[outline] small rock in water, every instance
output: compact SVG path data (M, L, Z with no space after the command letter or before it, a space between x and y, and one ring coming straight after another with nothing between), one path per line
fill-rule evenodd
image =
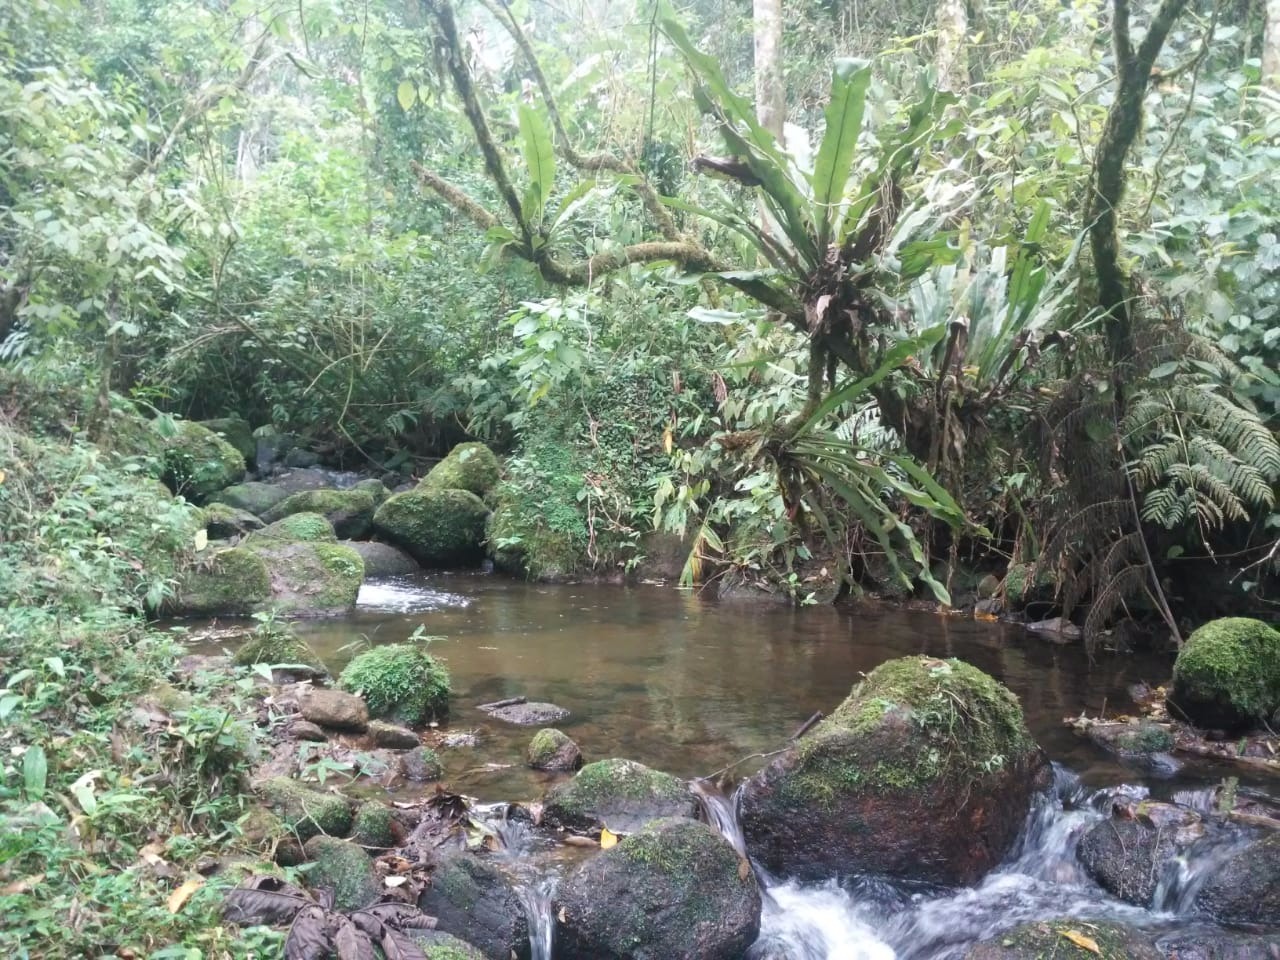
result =
M521 726L536 726L553 724L569 717L570 711L554 704L542 702L530 702L493 708L486 711L489 715L506 722Z
M473 731L463 731L452 733L447 733L440 737L438 745L446 749L460 749L477 747L480 741L478 734Z
M305 719L326 727L363 733L367 729L369 718L367 706L362 698L342 691L320 688L307 688L299 698L299 709Z
M443 772L437 754L432 750L421 745L404 754L400 759L401 770L406 779L417 782L425 782L438 780Z
M580 749L574 741L562 732L554 728L544 728L535 735L527 750L527 763L532 769L551 771L573 771L582 766L583 761Z

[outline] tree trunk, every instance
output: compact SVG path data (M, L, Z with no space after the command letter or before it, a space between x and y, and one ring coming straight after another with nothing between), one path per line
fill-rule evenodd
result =
M966 41L968 26L968 12L965 0L937 0L935 11L937 35L935 63L940 89L955 92L963 91L969 85L969 74Z
M782 32L782 0L753 0L755 88L758 121L782 143L785 117L785 90L781 60Z
M1264 83L1274 88L1280 89L1280 0L1266 0L1265 11L1265 24L1262 54L1262 78Z

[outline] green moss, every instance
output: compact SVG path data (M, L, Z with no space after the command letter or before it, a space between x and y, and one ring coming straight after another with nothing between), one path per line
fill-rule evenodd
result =
M1019 609L1031 599L1037 588L1052 586L1052 577L1049 571L1038 569L1036 565L1024 563L1010 565L1004 580L1004 594L1007 605L1012 609Z
M1260 620L1239 617L1215 620L1197 629L1182 647L1174 666L1173 686L1169 699L1170 705L1195 724L1208 727L1241 728L1268 720L1280 707L1280 632Z
M337 540L333 527L325 517L317 513L307 512L300 512L279 519L253 534L252 541L259 542L264 540L320 542L332 542Z
M358 553L349 547L334 542L290 542L260 536L261 531L246 539L245 548L263 559L270 571L273 609L282 614L313 615L327 615L345 612L354 606L364 575L363 561Z
M483 556L483 543L488 509L478 497L467 491L455 489L437 489L423 485L414 490L390 496L377 510L373 522L374 528L383 538L402 547L424 566L441 567L478 562Z
M561 731L553 728L545 728L538 731L531 740L527 752L527 758L529 765L538 768L548 763L563 746L572 743L571 739Z
M499 481L500 467L498 459L488 447L481 443L473 442L458 445L451 450L447 457L435 466L423 481L423 485L435 489L447 489L466 490L483 499Z
M1148 754L1170 751L1174 745L1174 738L1169 731L1156 724L1139 724L1137 729L1123 733L1115 740L1116 748L1125 753Z
M396 844L395 822L391 809L382 801L370 800L360 804L356 811L351 839L355 843L366 849L376 850L389 849Z
M974 960L991 960L1006 957L1010 960L1145 960L1159 958L1159 951L1138 932L1113 922L1068 918L1026 922L990 940L973 947L965 957ZM1087 937L1098 947L1097 952L1078 944L1068 933Z
M312 790L289 778L280 777L268 780L259 785L258 790L266 804L280 817L285 827L304 841L319 834L331 836L345 836L352 827L352 809L347 800L337 795Z
M322 515L332 526L338 539L360 539L368 534L378 502L371 491L352 488L347 490L325 489L302 491L291 495L268 511L264 518L273 522L294 515L306 513Z
M432 886L438 888L445 899L465 911L471 910L481 898L484 892L472 872L481 868L469 857L454 857L440 865L432 875Z
M590 819L606 805L628 800L678 806L690 800L688 790L684 782L671 775L629 760L614 758L599 761L583 766L571 780L556 786L548 797L547 804L561 816L581 820Z
M427 960L488 960L484 953L464 941L450 935L436 931L424 933L414 933L414 940L422 950Z
M247 666L258 664L303 664L319 668L321 664L318 658L305 641L298 637L286 626L273 622L267 622L257 627L235 653L233 660L236 665Z
M218 614L229 615L250 613L266 604L272 597L271 581L266 562L256 553L243 547L234 547L200 558L194 566L183 573L177 591L176 610L186 614Z
M255 458L256 446L250 425L244 420L234 417L229 417L202 421L198 424L218 435L238 451L246 462L250 462Z
M202 521L211 539L223 539L235 537L248 533L262 526L261 520L253 514L222 503L214 502L205 507L202 512Z
M201 501L223 489L242 480L246 471L245 459L232 445L205 427L189 421L179 421L174 435L165 439L163 459L163 480L176 492Z
M343 689L360 693L366 701L372 716L391 719L410 726L447 718L449 708L450 682L447 670L420 646L407 643L375 647L358 655L342 672L338 683Z
M327 888L333 891L335 911L348 913L362 909L377 900L380 893L370 858L361 847L354 843L328 836L316 836L307 841L304 848L307 855L313 862L305 874L308 885L315 889Z

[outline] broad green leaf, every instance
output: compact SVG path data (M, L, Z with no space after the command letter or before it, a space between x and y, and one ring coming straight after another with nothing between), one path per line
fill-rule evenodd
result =
M412 108L417 98L417 90L414 84L410 81L406 79L401 81L397 88L396 94L397 100L402 109L407 112Z
M552 218L550 226L553 228L562 221L572 217L576 210L582 206L591 192L596 186L596 180L584 180L577 183L559 203L556 213Z
M42 798L46 790L48 769L47 757L43 748L38 745L29 746L23 756L23 772L24 786L28 799L37 800Z
M818 214L818 250L824 250L834 234L844 190L850 174L855 150L861 128L867 90L871 76L870 66L854 60L842 59L837 61L833 74L830 102L825 109L826 129L816 158L813 176L813 202Z
M530 181L522 211L527 221L533 223L541 220L554 185L555 167L553 143L550 131L542 115L527 104L520 104L518 111L519 126L522 138L522 147Z

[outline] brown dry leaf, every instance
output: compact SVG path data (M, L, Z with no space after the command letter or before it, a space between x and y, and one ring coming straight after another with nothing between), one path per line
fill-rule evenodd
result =
M562 838L561 842L565 845L577 847L596 847L600 845L592 838L573 835L569 835Z
M974 621L995 622L1000 618L995 614L983 611L975 611L973 615Z
M7 896L15 896L24 893L41 882L45 879L45 874L36 874L12 882L0 888L0 895Z
M168 911L172 914L178 913L190 898L205 882L203 877L191 877L180 886L172 892L168 899L167 904Z
M1095 940L1076 930L1072 929L1061 931L1061 935L1080 948L1101 956L1101 950Z
M607 827L602 827L601 831L600 842L601 849L609 849L617 845L619 841L619 836L609 831Z
M740 881L745 882L747 881L751 874L751 868L747 858L739 857L738 874Z

